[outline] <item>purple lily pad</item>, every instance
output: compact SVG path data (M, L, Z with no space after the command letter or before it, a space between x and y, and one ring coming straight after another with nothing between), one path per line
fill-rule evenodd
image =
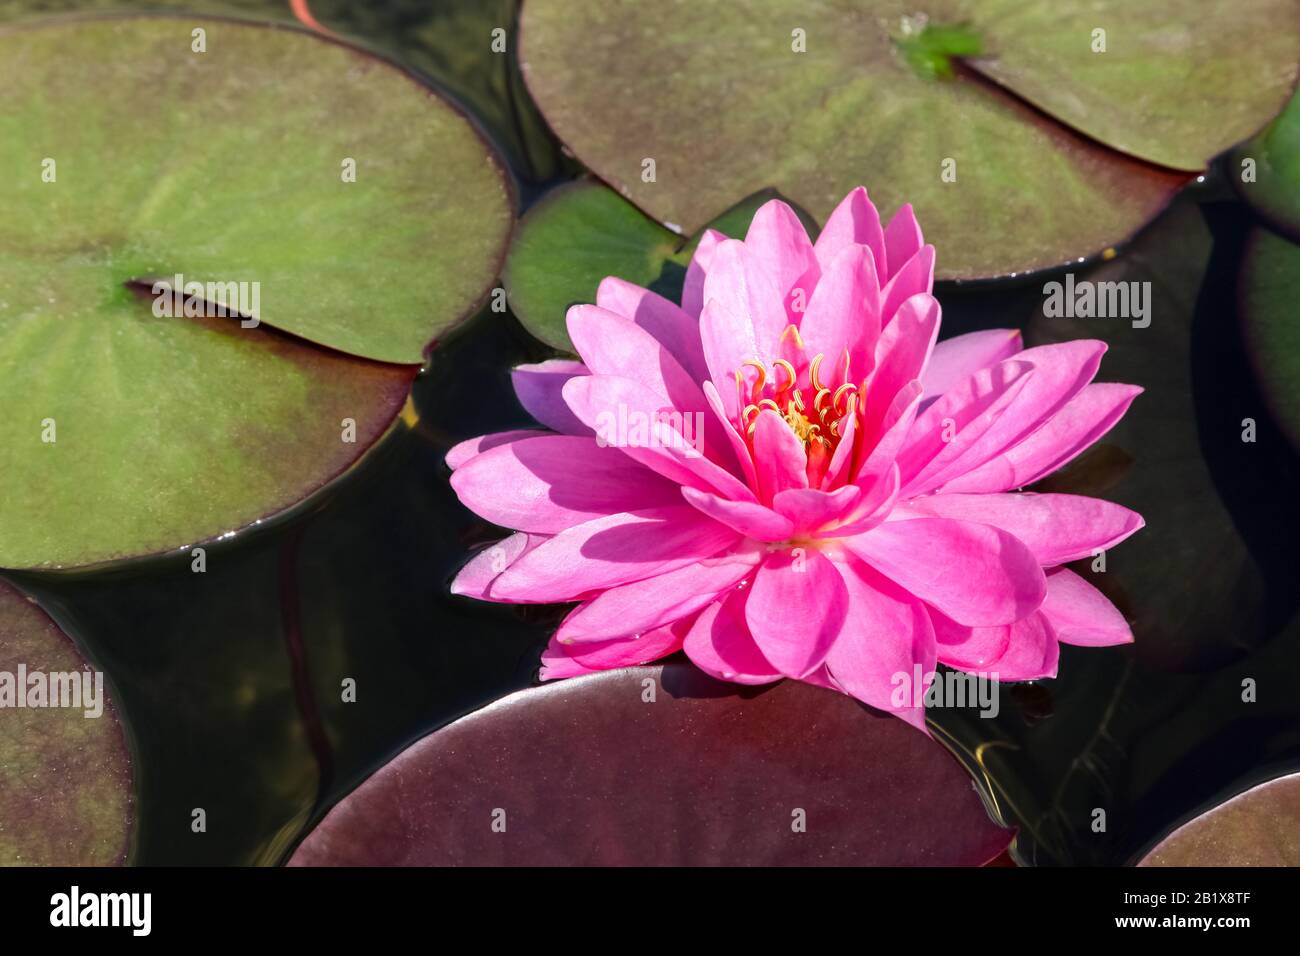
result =
M1001 854L1014 835L991 820L967 772L944 748L895 718L874 713L846 696L790 680L761 690L718 682L683 663L604 672L513 694L420 740L386 765L332 810L296 851L289 865L780 865L785 864L982 865Z
M1139 862L1138 866L1300 866L1300 773L1294 773L1253 787L1183 824L1167 836Z
M123 733L105 685L95 680L95 672L70 639L30 598L0 581L0 865L117 865L126 861L132 825L132 768ZM60 704L76 684L75 706L51 706L56 682ZM82 675L88 675L94 704L80 694L86 682ZM20 694L25 706L16 706Z

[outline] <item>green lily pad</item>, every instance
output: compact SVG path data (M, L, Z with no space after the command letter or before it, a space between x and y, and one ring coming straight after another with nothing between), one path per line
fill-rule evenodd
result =
M511 167L526 179L537 183L555 176L561 165L560 151L524 88L514 59L519 0L439 0L435 3L412 3L408 0L312 0L307 7L312 18L325 30L369 43L398 57L402 63L434 78L471 108L510 159Z
M1175 169L1199 171L1230 147L1259 131L1284 105L1295 86L1300 59L1300 12L1294 0L1245 0L1241 3L1190 5L1173 0L1101 0L1086 4L1065 4L1048 0L958 0L937 6L932 15L964 16L976 32L988 37L984 56L969 62L972 68L1074 129L1130 156Z
M513 312L533 335L556 348L572 351L565 324L567 308L573 304L594 302L599 284L606 276L616 276L679 301L684 274L703 231L688 239L653 221L624 198L602 184L588 179L561 186L548 194L524 215L510 245L503 280ZM706 226L734 238L743 238L757 209L768 200L780 197L770 189L745 198ZM800 212L807 228L816 235L816 223Z
M526 93L514 60L514 34L520 0L439 0L435 3L412 3L406 0L151 0L0 0L0 21L67 13L163 11L244 17L302 25L371 48L428 77L468 107L509 159L511 166L523 179L540 183L556 175L561 164L560 150Z
M1280 116L1257 136L1238 147L1229 157L1228 178L1245 201L1268 223L1294 240L1300 241L1300 92L1290 100Z
M1300 774L1291 774L1255 786L1181 825L1144 856L1138 865L1150 867L1261 866L1300 866Z
M371 56L302 31L188 17L134 17L62 21L0 29L0 82L7 102L0 121L0 323L0 444L5 450L0 516L0 567L64 567L162 551L231 531L292 505L349 466L393 422L430 339L475 308L497 273L512 219L510 193L491 150L464 117L422 85ZM248 320L157 316L150 283L178 274L187 282L244 282ZM195 28L205 30L206 53L191 51ZM356 182L343 181L348 159L356 161Z
M1256 373L1261 391L1277 421L1293 443L1300 449L1300 322L1294 305L1300 300L1300 246L1264 229L1255 229L1248 239L1239 288L1241 307L1239 313L1246 350Z
M0 580L0 865L101 866L125 863L130 842L133 816L131 763L124 736L101 676L81 656L72 641L34 602Z
M928 238L939 248L938 277L951 279L987 277L1045 268L1101 252L1131 235L1165 206L1189 173L1153 166L1119 150L1192 169L1264 123L1280 108L1295 77L1296 29L1287 0L1260 0L1239 25L1235 7L1185 13L1164 1L1113 0L1088 7L1100 26L1110 26L1109 53L1092 54L1089 29L1077 36L1058 32L1059 3L1015 3L1014 17L1000 0L933 0L920 9L908 0L807 5L781 0L739 5L627 0L531 0L521 17L521 59L525 80L558 137L590 168L656 219L693 232L715 211L760 188L777 188L822 221L853 186L866 185L885 215L911 201ZM921 12L930 30L970 23L985 55L946 79L918 66L907 41L925 33ZM1082 56L1099 59L1075 78L1057 76ZM926 56L974 49L962 43L930 44ZM1231 108L1226 116L1203 106L1206 97L1218 105L1221 91ZM1244 79L1224 82L1223 73L1236 69ZM1176 26L1180 14L1196 18L1187 28ZM1128 66L1136 50L1147 60Z

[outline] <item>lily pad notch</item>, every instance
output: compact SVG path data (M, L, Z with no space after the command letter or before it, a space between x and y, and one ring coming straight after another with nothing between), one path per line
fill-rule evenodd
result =
M701 4L688 0L528 0L520 18L520 59L527 86L558 137L585 165L653 218L694 233L714 212L763 187L774 187L822 221L847 190L863 182L885 215L911 201L938 251L937 279L998 278L1051 268L1096 256L1126 240L1163 210L1176 192L1212 159L1261 128L1280 110L1296 84L1300 23L1295 0L1260 0L1191 11L1165 0L1105 0L1075 8L1050 0L932 0L921 10L897 0L810 6L791 0L766 0L751 4Z
M0 245L10 251L0 265L1 444L10 451L0 512L0 568L68 569L166 552L256 524L297 504L354 464L394 423L434 339L480 307L497 279L514 222L514 188L493 147L465 114L413 75L368 52L296 27L201 17L133 16L53 20L0 28L0 72L7 103L0 127ZM239 288L237 315L167 316L127 285L180 276L186 286Z

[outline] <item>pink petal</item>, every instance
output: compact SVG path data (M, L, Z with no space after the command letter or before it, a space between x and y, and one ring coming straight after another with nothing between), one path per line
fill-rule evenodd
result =
M802 223L789 205L779 200L771 200L763 205L754 215L744 241L758 268L774 279L785 307L792 289L802 281L805 297L812 292L818 277L818 263L813 248Z
M523 602L552 603L579 599L596 591L639 580L693 564L728 550L740 540L737 533L684 504L674 507L611 515L571 527L546 541L514 562L493 585L493 593L499 598Z
M711 380L716 386L728 419L738 420L742 409L737 393L734 376L741 371L746 360L759 356L759 348L750 322L721 302L712 299L704 308L700 322L700 333Z
M935 251L933 246L925 245L893 274L882 290L882 304L881 308L882 320L886 328L891 323L898 310L907 299L919 294L931 294L933 289Z
M701 316L704 303L704 285L708 269L718 245L729 237L717 230L707 228L701 237L687 269L684 282L681 307L690 317L697 318Z
M990 366L1019 352L1023 347L1019 329L993 329L960 335L937 343L922 377L926 399L939 396L978 370Z
M759 541L774 542L786 540L794 534L795 527L790 519L757 502L733 501L691 488L681 488L681 496L694 507L745 536Z
M801 678L821 665L840 632L848 610L847 592L842 579L832 563L817 549L798 549L798 553L784 550L770 554L757 570L745 610L749 630L764 657L781 673L789 677Z
M918 688L920 694L910 692L919 668L923 683L935 667L935 638L926 608L917 600L858 561L835 564L846 588L850 610L845 624L827 657L827 665L834 680L854 697L874 707L891 712L924 731L924 708L914 705L918 696L923 696L925 687Z
M453 471L463 466L466 462L490 449L522 439L543 436L549 433L536 429L522 429L481 435L461 442L450 448L444 460Z
M866 484L878 480L892 468L896 469L896 458L909 435L919 409L922 396L922 387L919 381L913 380L901 388L885 411L876 429L877 438L862 462L855 480L858 484Z
M919 415L897 459L904 482L902 496L907 499L934 489L940 477L1004 418L1007 410L1027 386L1036 370L1027 363L1009 360L977 372L943 395Z
M874 364L874 352L880 331L879 288L872 252L863 244L844 247L828 267L814 290L799 328L808 349L812 354L822 353L830 360L835 360L847 350L852 358L851 369L854 380L863 380Z
M572 378L591 374L581 362L562 359L553 359L541 363L520 365L511 371L512 383L517 397L526 412L544 426L565 435L589 435L593 432L577 419L564 401L562 391L564 384Z
M645 664L673 653L680 649L693 621L689 618L653 630L638 637L627 637L604 641L563 644L553 635L541 657L542 666L539 676L541 680L562 679L606 670Z
M714 603L701 612L685 639L684 650L695 665L715 678L741 684L765 684L781 679L783 675L767 661L750 635L745 618L745 607L748 589L732 589L722 600Z
M512 563L525 553L534 549L547 540L547 536L516 533L480 551L461 569L450 586L451 593L487 601L505 601L508 599L493 597L492 584Z
M617 277L611 276L603 279L597 290L596 305L630 320L643 329L671 353L697 384L708 376L700 342L699 327L697 317L686 313L683 309L656 293Z
M859 417L856 412L841 417L839 425L841 438L828 466L822 484L823 490L833 490L844 485L851 480L853 473L853 466L859 447L857 437Z
M1029 485L1062 467L1105 435L1122 417L1142 389L1137 386L1107 383L1093 383L1084 388L1045 424L1026 438L987 463L944 484L943 491L1002 491Z
M702 453L729 471L736 463L735 456L724 436L722 426L706 408L707 403L699 384L658 340L637 324L598 307L581 305L568 310L568 328L570 337L589 370L595 375L614 376L637 382L654 394L665 399L669 407L682 414L677 419L689 425L691 436L703 438ZM691 333L698 338L698 330Z
M564 643L602 641L616 636L643 633L694 614L734 588L737 583L752 573L763 556L758 547L742 547L737 551L674 568L648 578L605 590L572 612L557 631L557 639Z
M1042 566L1054 566L1094 555L1119 543L1144 526L1142 517L1131 510L1101 499L1065 494L948 494L942 493L915 499L907 504L908 512L981 523L999 528L1013 535L1028 547Z
M662 417L682 414L665 404L663 399L639 383L615 376L592 375L570 380L563 388L564 399L580 420L596 431L598 442L619 447L625 454L671 480L738 500L753 500L752 492L734 476L706 457L695 446L696 435L685 436ZM632 427L623 435L623 419L634 423L639 420L654 423L643 437Z
M704 303L716 300L735 316L747 317L753 329L752 336L743 336L757 345L757 351L744 356L768 362L775 356L777 342L789 322L784 303L783 290L778 288L777 278L764 271L756 256L751 253L745 244L737 240L725 240L719 244L710 263L704 286ZM710 359L710 368L716 385L720 382L717 371ZM709 344L706 339L705 348L707 358Z
M927 363L938 333L941 317L940 304L928 294L909 298L899 310L893 321L882 329L876 348L875 368L868 383L863 419L865 435L878 434L883 420L898 393L912 381L919 379Z
M888 521L863 534L844 539L845 547L888 578L959 623L974 626L1005 624L1021 619L1040 606L1047 590L1044 574L1032 552L1007 532L984 525L938 517Z
M1083 578L1066 568L1056 568L1047 574L1047 594L1041 609L1056 631L1057 639L1063 643L1086 646L1104 646L1131 643L1134 637L1125 618L1105 596Z
M860 482L855 486L862 489L863 493L853 506L842 517L841 522L813 535L819 538L845 537L859 535L883 523L891 513L897 500L900 484L899 473L896 465L891 464L884 475Z
M988 665L987 670L1001 682L1014 682L1056 677L1059 654L1059 643L1051 625L1042 613L1036 612L1010 625L1007 649L1002 656Z
M809 487L806 471L807 461L804 445L781 416L769 408L763 408L755 418L752 438L753 454L762 501L771 501L776 494L787 489Z
M878 212L864 188L859 186L847 195L830 215L819 235L814 248L823 269L827 268L843 248L856 244L865 245L872 251L875 261L877 275L884 277L888 275L884 235Z
M592 437L545 435L523 439L494 448L473 458L452 475L451 484L463 505L494 524L531 533L555 534L573 526L608 514L681 504L681 487L649 470L615 448L600 447Z
M743 477L752 489L757 489L757 476L750 450L728 418L722 398L712 381L707 380L703 382L702 389L724 439L731 447L733 457L740 469Z
M705 401L700 387L665 347L649 333L635 323L596 306L578 305L568 310L567 321L569 336L588 369L595 375L616 376L637 382L680 411L704 411Z
M794 533L811 535L852 512L862 496L862 490L852 484L830 492L810 488L782 490L773 497L773 508L793 524Z
M1010 644L1012 625L973 628L958 624L934 609L930 609L930 615L935 635L938 661L948 666L967 671L987 671L990 665L1005 654Z
M1095 374L1106 346L1102 341L1077 340L1021 351L1013 361L1017 364L1029 363L1034 371L994 423L971 441L962 441L960 454L954 457L946 456L948 462L942 469L926 468L926 475L905 483L904 495L931 490L998 457L1042 426L1086 386Z
M899 208L884 230L884 239L887 256L889 277L897 275L902 268L921 248L924 242L922 232L916 219L912 205L908 203Z

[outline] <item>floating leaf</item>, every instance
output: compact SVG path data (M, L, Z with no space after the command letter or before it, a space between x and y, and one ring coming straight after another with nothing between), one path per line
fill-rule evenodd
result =
M1227 866L1300 866L1300 774L1291 774L1258 785L1201 814L1170 833L1139 862L1138 866L1183 867Z
M658 220L694 232L713 212L760 188L775 187L821 221L855 185L865 184L885 215L911 201L929 239L937 245L939 278L987 277L1050 267L1098 253L1125 239L1161 209L1188 176L1118 151L1193 170L1267 121L1282 105L1296 74L1297 23L1290 0L1263 0L1189 13L1162 0L1106 0L1075 13L1047 0L934 0L922 9L894 0L809 6L786 0L741 4L625 0L530 0L521 17L521 60L527 84L558 137L590 168ZM921 51L941 69L917 68L914 45L928 30L948 38ZM975 38L985 55L943 79L952 54L974 49ZM1100 23L1109 28L1107 53L1091 52L1091 30Z
M1228 177L1244 200L1274 227L1284 232L1296 241L1300 241L1300 93L1290 100L1280 116L1257 136L1238 147L1229 158Z
M572 351L565 324L567 309L573 304L594 302L599 282L612 275L663 294L678 303L684 274L702 230L689 240L659 225L614 191L597 182L584 180L554 189L523 217L511 244L503 279L514 313L533 335L554 347ZM764 190L746 198L707 225L733 238L743 238L755 213L762 204L778 196L773 190ZM817 226L804 215L805 224L814 235Z
M38 606L8 584L0 580L0 865L101 866L125 863L132 827L132 771L125 740L106 687L72 642ZM43 706L30 706L39 687ZM56 687L61 706L51 706ZM26 706L16 706L20 695Z
M971 61L972 68L1074 129L1128 155L1174 169L1200 171L1225 150L1258 131L1282 109L1297 81L1300 18L1295 0L1246 0L1233 4L1186 4L1173 0L1097 0L1088 4L1063 4L1049 0L956 0L955 4L939 1L933 16L963 16L988 40L984 57Z
M370 56L298 30L172 17L129 17L9 27L0 32L0 81L7 93L0 125L0 329L2 470L0 565L14 567L82 565L173 548L233 530L290 506L348 467L392 423L416 369L419 362L430 339L473 308L497 272L512 218L509 192L490 149L464 117L406 75ZM159 317L149 294L178 273L189 283L246 282L243 314L260 319ZM192 30L202 28L206 52L194 52ZM345 181L347 161L356 163L356 182Z
M310 0L309 14L323 29L348 38L356 38L391 53L403 63L436 80L471 108L510 158L512 167L528 180L543 181L557 174L561 163L560 152L525 89L514 62L515 30L520 0L440 0L436 3L412 3L408 0Z
M516 693L423 739L383 768L331 811L290 860L299 865L524 864L891 864L980 865L998 856L1012 836L990 820L968 774L943 748L895 718L874 714L848 697L790 680L761 691L715 681L685 663L606 672Z
M1241 318L1245 346L1258 377L1260 388L1274 415L1293 443L1300 449L1300 319L1296 312L1296 303L1300 301L1300 247L1264 229L1256 229L1249 238L1240 282Z

